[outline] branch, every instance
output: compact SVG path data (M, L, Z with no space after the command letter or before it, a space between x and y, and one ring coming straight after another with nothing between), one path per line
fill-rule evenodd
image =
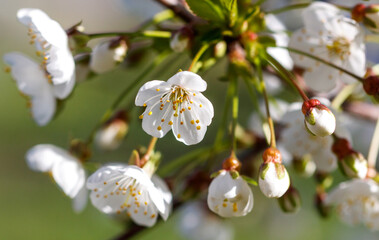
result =
M190 12L181 4L172 4L165 0L154 0L158 3L169 9L171 9L175 14L186 22L191 23L189 22L194 22L198 20L198 17L197 17Z
M362 102L350 102L352 103L347 103L347 104L343 106L343 109L348 112L359 117L361 117L372 121L376 121L379 117L379 108L376 106L368 103Z

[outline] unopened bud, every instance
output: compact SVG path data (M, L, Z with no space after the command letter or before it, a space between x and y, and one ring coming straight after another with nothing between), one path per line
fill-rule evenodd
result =
M193 33L191 29L187 27L183 27L183 28L176 32L172 34L170 45L171 49L176 52L181 52L188 48L189 44L190 44Z
M232 155L223 161L222 166L223 169L229 171L235 171L239 172L241 167L241 164L239 160L232 154Z
M352 13L352 18L358 22L362 22L368 29L374 32L379 32L379 6L378 4L374 4L367 6L363 4L358 4L353 8Z
M221 58L225 56L227 48L227 45L225 41L221 41L217 43L214 47L214 56L217 58Z
M128 121L128 117L127 117L125 112L123 111L118 113L109 121L102 127L98 130L95 136L95 142L97 146L98 147L103 150L114 150L118 148L128 131L129 126Z
M305 155L303 158L299 159L295 159L292 161L295 171L300 175L304 177L309 177L313 175L316 169L316 165L314 161L312 161L312 159L310 155Z
M333 114L325 105L321 104L319 100L315 99L311 99L303 102L302 111L305 117L305 126L308 131L313 135L322 137L330 135L334 133L336 126L336 120Z
M70 145L69 152L81 161L84 162L91 157L91 152L87 144L81 140L77 139L73 139L72 141L71 139Z
M328 189L333 183L333 176L332 176L328 173L321 172L317 172L315 175L315 178L318 184L324 189Z
M368 69L365 77L363 80L363 87L365 91L368 95L375 96L373 97L379 98L379 73L376 72L373 67L373 69ZM374 67L376 70L379 66L379 65Z
M364 158L362 154L358 153L351 153L340 160L339 163L340 170L348 177L351 178L358 178L363 179L367 176L368 167L366 159Z
M110 41L103 42L95 46L91 54L90 65L91 70L96 73L100 74L104 73L113 69L120 63L124 60L128 47L125 38L118 38Z
M294 213L298 211L300 209L301 205L301 200L300 195L296 188L290 187L282 197L278 198L278 201L279 205L283 212L290 213Z
M263 163L259 170L259 186L262 192L266 197L273 198L278 198L282 196L286 192L290 185L290 181L288 173L285 167L281 162L281 157L280 152L276 149L271 147L266 149L263 155Z
M324 202L326 197L326 193L322 192L323 193L317 193L315 197L315 205L317 210L320 215L320 216L325 218L329 217L331 209L328 205L327 207Z

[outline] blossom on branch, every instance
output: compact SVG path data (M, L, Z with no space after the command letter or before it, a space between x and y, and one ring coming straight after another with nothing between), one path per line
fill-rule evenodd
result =
M166 82L157 80L150 81L144 84L140 89L136 97L135 102L136 106L142 106L147 107L140 117L144 131L152 136L160 138L166 135L167 132L172 129L177 140L187 145L197 144L203 139L207 129L211 122L214 114L213 105L201 92L205 91L207 87L207 83L197 74L187 71L183 71L177 73Z
M45 172L49 173L57 184L67 196L73 199L73 209L78 212L85 208L87 201L87 190L85 187L86 174L82 164L78 159L65 150L56 146L48 144L41 144L33 147L26 154L26 161L29 167L34 171Z
M365 73L365 47L363 34L358 24L353 20L342 16L338 8L330 4L321 2L315 2L303 11L304 28L296 31L292 34L289 45L290 47L307 53L313 55L347 70L360 77L363 77ZM316 91L330 91L335 87L338 79L346 83L350 83L355 82L355 79L339 70L318 61L297 53L292 53L295 64L305 69L304 78L307 86Z
M159 213L164 220L167 220L171 209L172 201L172 195L164 181L155 175L149 176L145 170L134 165L116 164L110 164L99 169L88 178L87 183L87 188L91 190L90 198L93 205L101 211L107 214L126 212L136 224L149 227L153 226L156 222Z

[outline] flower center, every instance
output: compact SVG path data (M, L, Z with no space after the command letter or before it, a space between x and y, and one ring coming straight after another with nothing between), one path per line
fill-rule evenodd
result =
M345 60L348 55L350 55L350 44L349 40L344 37L339 37L335 39L334 39L332 43L328 45L327 46L328 52L330 57L338 56L341 60Z

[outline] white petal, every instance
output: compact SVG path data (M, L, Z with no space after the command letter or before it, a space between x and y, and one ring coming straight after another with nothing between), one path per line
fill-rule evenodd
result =
M25 158L28 165L32 170L37 171L46 172L51 170L53 165L58 162L62 161L66 158L67 154L68 153L64 150L60 148L53 145L47 144L40 144L33 147L27 151Z
M191 145L196 144L203 140L207 129L207 126L200 117L200 110L194 106L194 108L188 111L188 104L183 102L182 107L186 110L173 119L173 123L172 127L173 129L173 133L177 140L182 142L187 145ZM204 121L208 120L205 117Z
M320 2L314 2L308 7L303 11L302 15L304 22L305 25L307 29L312 29L313 32L325 31L328 23L330 23L331 19L335 18L338 15L340 15L340 11L338 8L331 4Z
M183 88L187 89L201 92L205 91L207 87L207 83L198 75L192 72L187 71L183 71L177 73L169 79L168 79L167 83L174 85L177 85Z
M153 108L151 107L151 103L148 104L144 113L143 114L142 127L145 132L152 136L160 138L166 135L166 134L171 128L171 121L173 120L175 112L171 103L164 102L161 103L158 98ZM160 104L164 104L163 108Z
M33 97L32 96L31 102L32 106L31 107L31 111L33 119L34 119L39 126L43 126L49 123L53 117L55 113L56 107L56 101L53 95L52 90L50 86L46 86L46 87L40 89L41 92L37 95Z
M93 189L103 185L103 183L108 181L116 176L120 175L120 173L122 173L124 169L128 167L129 166L125 164L115 163L111 163L113 164L106 165L100 168L91 175L87 180L87 188L93 190Z
M83 186L78 193L73 199L72 202L72 206L75 212L79 213L79 212L83 211L87 204L88 198L88 191L84 185Z
M333 89L336 85L336 83L339 77L339 73L338 70L336 70L330 67L323 64L318 67L310 68L304 73L304 79L308 87L314 90L323 92L327 92Z
M233 217L244 216L252 210L253 204L253 197L252 192L250 188L246 182L241 178L233 179L228 171L224 171L212 181L209 187L207 200L208 206L212 211L223 217Z
M75 75L72 75L72 77L68 82L60 84L54 85L53 86L54 96L59 99L64 99L70 95L75 85Z
M159 101L160 97L162 96L162 92L167 92L171 87L171 85L166 83L167 82L157 80L153 80L146 83L140 88L137 94L135 101L136 106L143 106L149 102L153 103Z
M48 85L47 79L43 70L37 63L21 53L14 52L12 53L8 53L3 56L4 62L11 67L12 78L13 77L17 83L19 90L23 93L32 96L39 94L41 88Z
M278 174L277 175L275 164L271 162L269 162L267 168L268 166L268 168L265 173L264 179L263 180L261 176L261 172L260 171L259 181L259 186L262 192L266 197L271 198L278 198L285 194L285 193L288 189L290 184L290 181L288 173L286 169L284 168L285 174L283 178L279 179Z
M75 63L71 53L68 47L63 48L59 48L52 46L48 51L48 58L46 67L47 71L52 77L52 81L54 85L65 84L69 84L70 81L75 81Z
M144 210L140 209L133 209L127 210L130 216L135 223L139 225L149 227L153 226L156 222L158 216L158 212L155 206L151 204L149 204Z
M312 155L313 160L316 165L317 170L321 172L333 172L337 167L337 159L335 155L330 151L319 151L317 155ZM327 137L330 138L332 137Z
M312 54L317 51L321 49L322 52L326 51L326 48L325 50L321 48L320 44L320 40L318 36L319 35L315 36L310 33L305 29L299 29L292 34L289 43L289 47L300 50L307 53ZM290 52L290 56L291 56L295 64L303 68L305 68L314 67L315 63L316 62L312 59L303 55Z
M344 201L348 198L373 194L378 194L379 192L379 188L376 182L370 179L354 179L352 180L340 183L338 186L329 193L328 194L325 200L325 204L329 205L332 204L336 204L340 203Z
M64 155L66 156L62 156L63 160L59 162L55 163L52 169L52 174L55 181L58 185L65 193L65 194L71 198L75 197L85 184L85 172L81 164L77 159L67 154Z
M172 201L173 199L172 194L167 185L162 179L155 175L153 175L151 179L155 186L160 192L160 193L163 197L163 198L165 205L165 210L164 212L160 212L161 217L166 221L171 211L172 205Z
M54 46L61 47L67 47L67 34L60 25L60 24L50 18L42 11L38 9L27 8L23 8L17 12L17 16L20 22L24 24L25 26L35 28L41 36L44 39L50 44Z

